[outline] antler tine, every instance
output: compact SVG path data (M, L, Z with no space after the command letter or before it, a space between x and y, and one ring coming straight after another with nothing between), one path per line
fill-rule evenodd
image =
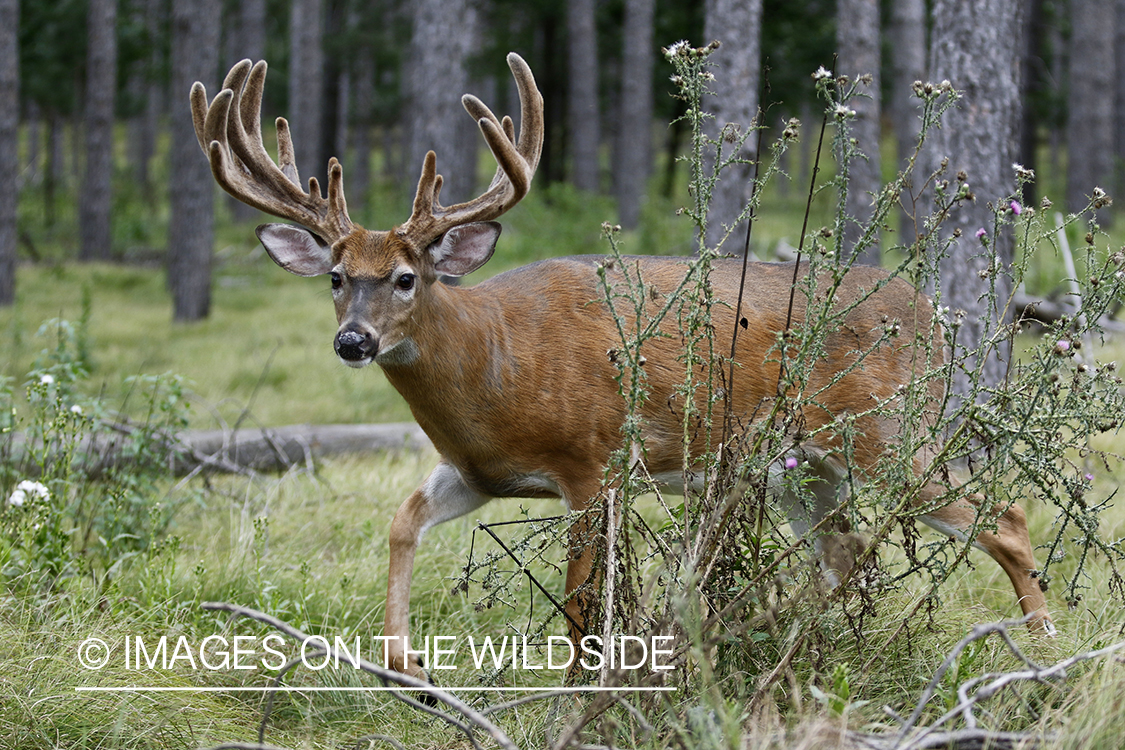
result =
M301 189L296 170L292 140L286 120L278 118L279 167L266 151L261 134L260 111L267 67L264 61L251 66L250 60L244 60L233 67L224 81L224 88L208 106L204 87L196 82L191 93L193 120L201 147L208 154L215 179L230 194L248 204L273 215L298 222L315 232L330 244L349 234L355 228L348 216L342 182L342 168L334 156L329 163L328 199L321 195L318 181L311 179L308 194Z
M279 116L276 120L276 128L278 147L278 165L282 173L295 185L300 186L300 179L295 160L295 150L293 146L291 134L286 118Z
M488 189L475 199L444 208L437 200L442 178L436 174L436 158L431 151L426 155L410 219L399 228L398 233L412 237L417 245L424 246L454 226L496 218L518 203L528 191L540 157L544 132L543 101L528 65L518 54L510 53L507 60L517 84L521 105L521 128L517 142L513 120L506 115L502 121L474 95L467 94L462 97L463 106L476 121L499 166Z
M430 149L424 157L423 167L412 208L412 220L416 217L428 215L432 212L435 196L435 187L438 177L436 173L436 153Z

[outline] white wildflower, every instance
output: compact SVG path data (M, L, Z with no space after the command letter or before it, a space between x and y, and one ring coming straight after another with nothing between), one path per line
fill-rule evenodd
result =
M73 414L77 416L82 416L83 410L81 406L77 404L71 406L69 411Z
M48 500L50 496L48 488L44 485L38 482L28 480L24 480L19 483L8 499L8 505L16 507L23 506L28 499L35 499Z
M812 77L813 77L815 81L820 81L832 77L832 73L824 67L820 66L815 72Z
M51 385L55 382L55 378L49 374L43 374L40 378L40 384L45 385Z

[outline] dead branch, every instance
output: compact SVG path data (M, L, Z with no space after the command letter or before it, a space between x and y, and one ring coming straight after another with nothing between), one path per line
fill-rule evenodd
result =
M1125 647L1125 641L1101 649L1080 653L1047 667L1041 667L1025 656L1010 637L1008 627L1026 624L1026 617L1021 620L978 625L949 653L927 686L910 717L904 722L897 739L891 744L881 746L898 750L919 750L937 747L971 748L978 747L1037 747L1040 740L1033 734L991 732L979 729L973 712L978 704L989 699L1006 687L1019 682L1043 682L1066 677L1066 670L1081 662L1106 656ZM1026 665L1026 669L1010 672L990 673L967 680L958 686L958 704L928 726L913 731L925 706L933 696L946 672L970 643L988 636L997 632L1013 654ZM938 728L960 715L968 728L959 732L937 732Z
M401 692L393 691L392 695L420 710L440 718L464 733L475 748L480 748L473 731L473 726L488 734L499 746L508 750L517 750L515 745L502 730L484 715L468 705L452 694L420 679L348 655L344 657L352 663L358 662L358 669L381 679L385 683L391 683L420 693L436 704L443 704L459 714L464 721L453 715L424 704ZM205 602L200 605L204 610L229 612L232 617L246 617L270 626L279 632L299 642L307 641L309 636L291 625L260 611L223 602ZM330 646L325 651L333 658L342 658L336 650ZM259 743L248 747L265 748ZM238 748L233 745L225 745L221 748Z

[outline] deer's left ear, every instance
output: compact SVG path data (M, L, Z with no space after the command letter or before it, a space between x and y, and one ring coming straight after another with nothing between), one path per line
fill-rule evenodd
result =
M490 259L501 231L501 224L490 221L465 224L451 228L437 241L430 246L428 250L438 272L449 276L460 277L478 269Z

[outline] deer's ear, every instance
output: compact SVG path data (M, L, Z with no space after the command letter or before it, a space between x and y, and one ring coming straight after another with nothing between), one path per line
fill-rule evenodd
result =
M256 233L266 251L273 261L286 270L297 275L309 277L328 273L333 265L331 248L315 234L303 228L287 224L274 223L261 225L256 228Z
M459 277L475 271L486 263L492 255L498 238L501 232L501 224L490 221L465 224L451 228L443 235L441 239L430 246L429 251L437 271L448 276Z

